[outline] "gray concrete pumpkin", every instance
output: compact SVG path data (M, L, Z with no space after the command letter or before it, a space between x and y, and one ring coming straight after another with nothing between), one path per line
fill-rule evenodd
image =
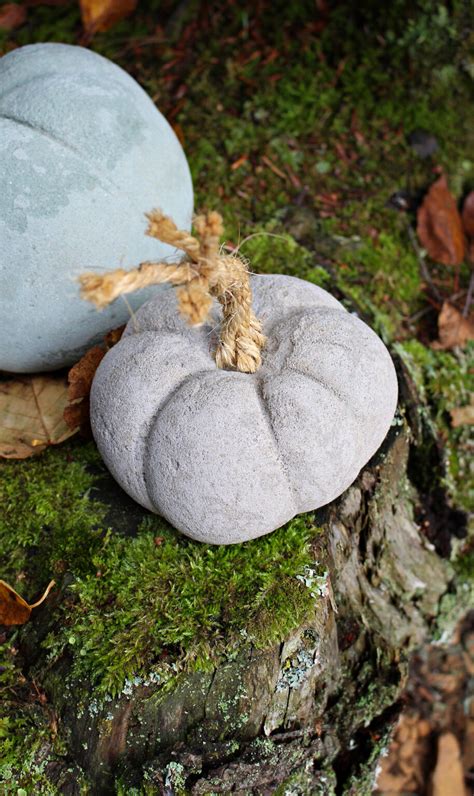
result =
M95 440L110 471L125 490L140 504L160 515L185 534L200 541L218 544L242 542L270 532L298 514L326 504L345 491L381 444L393 419L397 400L397 379L390 355L377 335L322 288L289 276L252 276L253 306L268 338L261 367L254 375L218 369L211 354L218 334L220 311L216 304L208 324L192 329L179 314L174 289L166 288L141 308L127 326L122 340L106 354L96 373L91 392L91 421Z
M190 229L193 201L192 185L186 158L172 129L140 86L118 66L85 48L49 43L22 47L0 59L0 348L0 369L21 372L52 369L75 362L89 345L102 337L105 331L126 321L129 316L127 304L121 300L100 314L80 298L74 279L86 270L99 271L132 267L144 260L174 259L174 248L145 236L146 222L144 213L157 205L174 218L181 228ZM129 298L134 309L156 293L160 288L149 288Z

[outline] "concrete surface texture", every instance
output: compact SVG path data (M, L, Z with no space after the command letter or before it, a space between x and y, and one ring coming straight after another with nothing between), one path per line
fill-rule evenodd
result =
M76 278L86 270L99 272L121 267L134 267L146 259L180 258L172 248L146 236L145 212L158 206L173 218L180 228L190 228L193 205L192 183L185 155L172 129L140 86L122 69L92 51L76 46L48 43L22 47L0 59L0 326L0 369L17 372L48 370L73 363L107 330L128 320L131 311L123 299L99 314L93 306L80 299ZM129 299L134 310L161 288L153 288L138 292Z
M126 491L142 505L166 518L173 526L194 539L217 544L238 543L268 533L301 512L313 510L335 499L350 485L381 444L391 423L397 404L397 380L390 354L376 334L323 289L287 275L252 276L254 307L268 337L261 367L255 375L219 370L212 356L219 329L220 309L216 304L207 325L191 328L179 314L174 290L167 287L141 308L127 326L122 340L106 354L95 376L91 396L91 419L95 440L110 471Z

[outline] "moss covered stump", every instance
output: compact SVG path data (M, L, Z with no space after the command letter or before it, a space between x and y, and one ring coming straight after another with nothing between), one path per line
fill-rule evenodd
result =
M304 515L268 537L237 546L216 548L185 540L156 518L143 520L140 510L120 493L100 467L90 446L78 445L63 449L73 471L63 484L57 452L50 454L49 473L42 487L45 509L53 472L69 510L72 526L64 528L49 503L49 523L35 553L30 539L16 549L17 556L30 552L23 562L32 579L48 558L53 571L62 572L62 587L21 634L17 659L23 663L23 675L41 689L48 710L53 710L62 748L51 747L53 789L39 792L80 792L78 769L87 793L147 794L274 793L342 793L390 728L407 669L409 651L442 625L446 602L451 607L455 590L453 570L421 533L412 513L419 497L407 474L411 435L407 423L399 416L378 454L343 497L318 515ZM33 489L33 479L27 477L22 487Z

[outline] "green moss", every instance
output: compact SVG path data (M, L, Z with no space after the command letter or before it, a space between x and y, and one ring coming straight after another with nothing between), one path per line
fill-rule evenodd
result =
M105 507L88 499L95 479L88 465L101 460L94 445L81 446L74 443L49 450L40 457L21 462L1 462L0 467L0 504L2 508L0 519L0 563L3 576L14 585L18 578L17 587L26 599L30 598L51 578L71 569L78 575L89 568L91 556L101 543L100 524L105 514Z
M470 426L464 425L453 427L450 413L453 409L469 404L470 396L474 390L474 343L469 343L465 351L457 350L455 352L437 351L427 347L417 340L411 340L398 344L395 348L408 367L418 388L421 398L429 408L431 420L434 426L444 458L445 471L443 482L454 502L467 511L472 511L474 504L474 491L472 467L472 435Z
M420 289L419 266L414 253L407 246L407 242L396 232L382 232L376 241L364 240L357 246L340 253L344 261L339 264L338 284L345 294L354 299L359 307L373 319L378 332L386 339L394 339L402 321L419 307L423 299Z
M310 544L317 531L310 516L298 518L270 536L241 545L214 547L190 541L170 528L164 521L150 516L142 525L136 538L124 537L106 528L106 506L89 498L97 476L103 474L93 445L71 444L60 449L49 451L41 458L18 463L3 463L0 484L0 502L4 508L0 528L2 570L27 598L33 596L54 574L61 585L61 575L67 572L73 583L63 596L54 618L58 629L44 641L52 659L66 648L73 658L73 675L79 679L87 674L97 685L99 691L117 693L128 678L144 674L164 661L163 678L183 667L208 668L223 655L229 655L242 635L260 647L282 638L311 612L314 600L309 589L297 578L312 562ZM15 577L21 574L21 584L15 584ZM93 462L97 475L90 471Z
M310 541L316 531L309 518L300 517L270 536L241 545L217 547L192 542L179 535L158 519L149 519L134 540L108 534L98 552L92 556L90 573L77 578L72 588L75 598L73 610L69 607L60 633L48 638L45 644L57 654L58 646L67 646L74 658L73 673L79 679L85 675L92 678L100 692L118 693L126 680L145 676L151 667L165 679L181 668L209 668L223 655L229 655L240 638L245 637L261 647L281 638L310 614L314 603L310 593L296 577L311 560Z

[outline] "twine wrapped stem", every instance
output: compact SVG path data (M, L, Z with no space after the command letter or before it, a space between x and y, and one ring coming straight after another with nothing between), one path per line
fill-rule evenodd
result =
M195 217L194 226L197 237L177 228L173 221L158 210L146 214L149 222L147 234L183 251L185 258L178 264L144 262L137 268L130 271L119 269L102 275L85 273L79 279L81 286L81 296L99 308L104 308L119 296L150 285L169 283L176 287L180 311L192 325L203 323L207 319L214 297L221 303L223 314L219 342L214 355L219 368L228 368L250 373L255 372L261 364L261 350L265 343L261 324L252 311L252 297L248 270L245 263L239 256L232 254L222 254L218 241L223 232L222 218L219 213L212 211Z

